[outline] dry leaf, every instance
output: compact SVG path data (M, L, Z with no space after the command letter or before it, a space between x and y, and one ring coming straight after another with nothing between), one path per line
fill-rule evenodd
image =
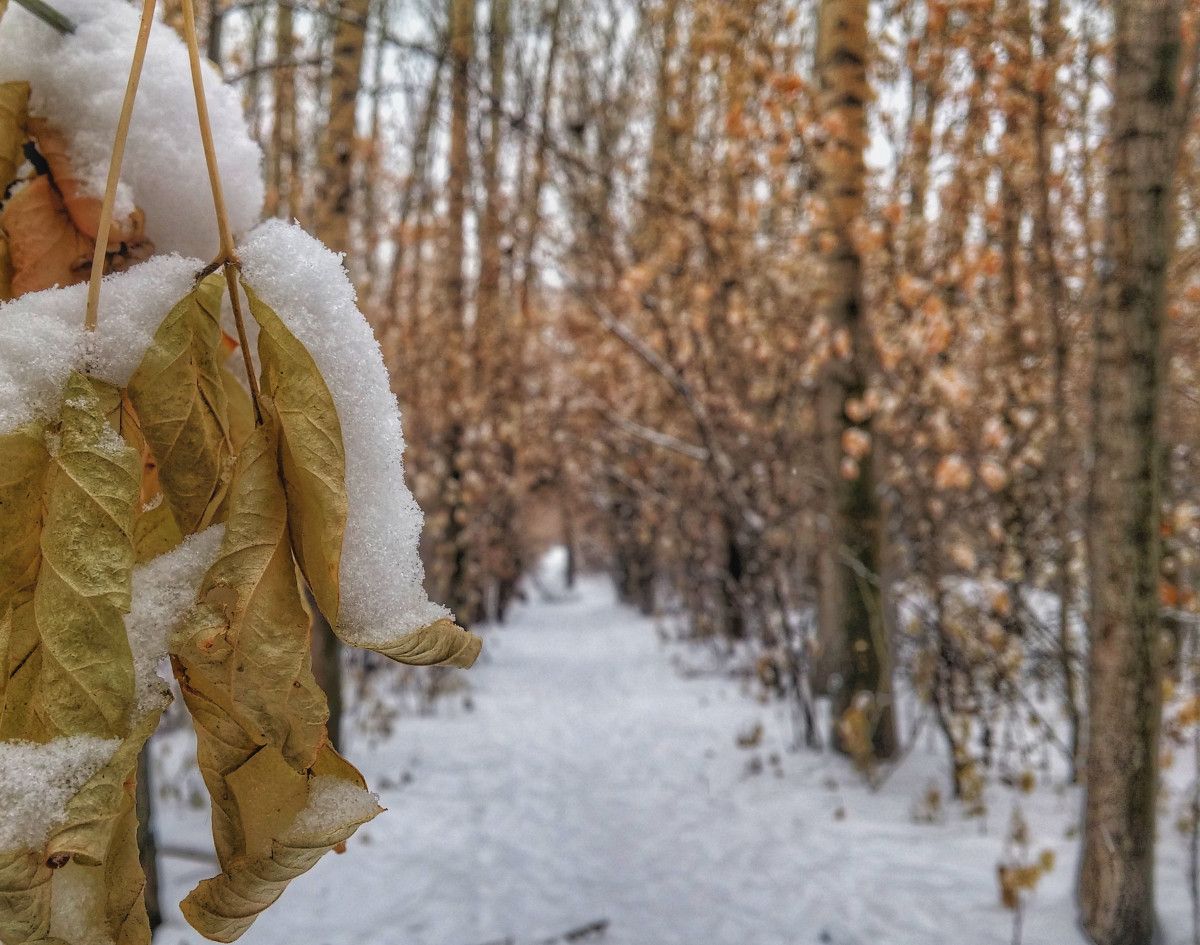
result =
M172 649L173 666L198 733L197 759L213 800L213 827L219 860L225 870L246 856L249 842L261 836L260 825L246 820L257 812L240 809L237 796L238 770L250 762L264 776L280 770L251 760L266 747L278 751L291 772L304 775L312 767L326 738L327 703L312 675L308 613L301 597L291 552L284 492L277 465L278 451L274 418L269 416L240 452L230 495L229 514L220 555L204 579L197 603ZM282 808L300 809L306 799L304 783L284 774L261 783L258 788Z
M11 295L16 296L56 286L70 285L86 280L91 259L92 245L73 225L60 197L54 189L49 177L42 174L21 187L8 201L0 217L0 228L7 240L13 273L10 290Z
M344 844L357 828L377 815L382 810L359 785L361 778L352 768L353 774L347 777L318 774L317 785L341 782L344 788L358 794L358 803L338 812L340 816L331 819L313 818L316 822L296 821L273 842L270 855L245 861L215 878L201 882L182 903L182 911L192 926L208 938L222 942L232 942L244 933L258 915L276 901L290 881L307 871L327 852ZM342 766L350 767L344 760L339 759Z
M262 368L261 387L263 395L272 399L279 420L282 470L286 488L288 514L296 559L324 616L336 627L339 608L339 565L347 515L345 459L341 430L333 399L312 357L271 308L261 301L250 287L243 283L253 317L259 324L258 352Z
M91 194L88 187L71 166L65 136L52 127L44 118L30 116L27 123L28 135L35 140L38 151L49 166L50 176L76 229L84 235L92 247L98 235L102 198ZM124 219L114 217L108 240L107 249L110 253L119 253L122 244L137 245L145 242L144 215L136 209Z
M27 108L30 88L26 82L0 83L0 200L9 185L15 180L18 169L23 162L23 148L26 137Z
M53 872L38 853L33 851L16 851L7 853L0 852L0 941L18 943L35 942L42 944L50 932L51 885Z
M61 441L47 478L40 567L31 610L39 633L41 666L31 711L44 737L81 734L121 738L127 733L134 696L133 664L122 615L129 610L133 561L132 524L138 493L139 458L105 419L118 404L116 390L75 372L67 381L62 417Z
M252 314L261 328L258 344L262 372L261 387L264 397L270 397L279 416L283 473L286 485L288 515L297 560L319 607L338 634L340 552L346 521L345 457L340 427L333 399L312 357L274 311L243 282ZM344 642L380 653L404 664L471 666L480 653L483 641L444 618L431 625L392 640L366 644L360 637Z
M212 523L228 487L232 453L226 394L219 367L221 339L220 317L223 281L218 274L203 281L171 310L156 332L150 346L129 382L128 393L141 435L155 462L154 472L163 497L182 535L194 534Z

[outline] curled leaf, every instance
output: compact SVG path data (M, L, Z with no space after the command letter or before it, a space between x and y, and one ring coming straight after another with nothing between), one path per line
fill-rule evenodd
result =
M239 453L230 495L229 514L219 556L203 581L198 600L172 648L172 664L197 732L197 759L213 800L213 827L219 860L225 869L244 856L262 837L264 810L239 805L241 769L247 765L270 781L260 786L280 809L299 810L306 798L305 773L311 769L326 738L327 704L312 675L308 614L298 587L291 551L284 493L277 466L278 447L273 420L268 417Z
M296 558L323 615L336 627L339 608L339 566L347 513L344 452L341 429L333 399L310 354L284 324L280 317L255 294L252 288L243 284L252 314L259 326L258 351L262 369L261 390L273 402L280 428L282 472L286 486L288 514Z
M122 615L129 610L133 561L132 524L138 493L139 458L105 419L116 403L116 390L73 372L65 389L60 445L47 479L45 520L41 536L41 563L32 604L39 638L41 665L31 708L46 736L84 734L121 738L127 733L134 696L133 664Z
M27 110L30 87L26 82L0 83L0 200L9 185L15 180L17 171L23 161L23 147L26 137Z
M338 625L340 552L346 525L345 453L334 400L311 355L270 307L243 282L252 314L260 327L259 343L263 395L270 398L279 416L283 473L286 485L288 515L293 534L296 558L320 608L344 643L369 649L406 664L469 667L478 657L483 641L446 618L397 638L348 637Z
M373 796L366 792L355 779L323 774L313 779L309 803L273 843L269 855L247 860L217 877L201 882L182 903L183 914L202 935L220 942L232 942L245 932L258 915L276 901L290 882L309 869L327 852L345 843L357 828L382 811Z
M411 665L448 665L467 669L474 664L482 649L482 641L478 636L463 629L446 617L426 627L403 635L393 640L378 645L356 641L355 645L365 646L398 662Z
M76 229L91 242L98 236L102 199L94 194L73 168L68 153L66 137L42 118L30 116L27 122L28 134L35 140L38 151L49 167L50 176L63 201L64 207ZM119 252L122 244L137 245L145 242L144 215L136 209L124 218L114 218L108 241L108 252Z
M154 463L153 473L181 535L196 533L212 522L228 488L232 451L229 429L227 396L220 369L222 279L217 275L201 282L171 310L159 327L141 363L129 381L128 392L138 430Z

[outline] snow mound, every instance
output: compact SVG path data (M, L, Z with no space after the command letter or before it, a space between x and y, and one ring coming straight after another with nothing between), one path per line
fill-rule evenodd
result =
M89 337L83 326L88 286L83 284L28 294L0 306L0 436L36 418L54 416L61 406L62 390L70 371L87 363L91 376L124 387L140 362L162 320L191 287L201 262L173 255L156 257L127 271L106 277L101 292L97 330Z
M162 687L158 668L167 655L168 641L195 602L202 580L218 555L225 530L224 525L215 525L185 539L178 547L135 568L132 577L132 607L125 619L127 634L133 655L139 711L147 711L156 704Z
M139 11L122 0L55 0L54 6L78 25L75 34L65 37L14 4L0 23L0 82L22 80L31 84L30 111L66 134L72 166L96 197L102 194L139 23ZM158 252L174 252L211 259L218 251L218 236L200 140L186 47L174 31L158 22L152 31L126 148L117 210L119 218L138 206L145 212L147 234ZM218 158L232 228L237 235L253 226L260 216L264 198L261 151L250 136L237 95L206 62L205 85Z
M347 642L378 646L449 615L445 608L430 601L423 587L424 569L417 549L424 516L405 483L403 461L404 442L399 409L391 390L381 351L366 318L357 309L355 291L338 256L297 226L271 220L255 229L239 251L246 280L309 351L331 392L340 421L345 451L348 517L341 559L339 632Z
M65 806L80 789L113 755L120 743L118 739L103 739L90 736L71 736L40 744L25 742L0 742L0 852L40 847L65 816Z
M313 779L307 804L296 817L282 838L285 843L291 840L301 841L312 836L342 832L350 826L371 820L381 809L376 795L350 782L331 776L321 776Z

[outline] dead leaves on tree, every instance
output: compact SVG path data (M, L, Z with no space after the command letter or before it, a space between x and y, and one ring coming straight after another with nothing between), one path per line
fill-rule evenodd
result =
M209 276L168 312L124 391L76 372L67 381L59 417L0 435L0 662L0 740L42 743L82 735L113 740L114 752L68 803L44 843L32 849L0 850L0 942L7 944L108 941L124 945L149 943L137 851L135 797L137 759L168 700L165 689L148 705L140 704L124 617L131 607L132 568L216 523L224 523L222 544L187 615L169 643L172 666L197 731L197 759L212 800L213 835L221 872L198 886L183 903L184 913L201 934L218 941L236 940L289 883L380 811L359 774L327 741L327 700L313 677L306 585L336 628L340 603L340 554L347 518L344 447L334 401L313 359L280 317L246 285L251 313L259 325L260 423L246 390L227 364L232 348L221 328L222 280ZM479 652L479 639L445 620L374 647L405 663L470 666ZM60 920L67 900L87 928Z
M86 281L98 229L101 201L93 196L68 159L65 137L42 119L27 114L29 86L24 82L0 83L0 287L0 301L34 291ZM137 209L115 221L108 242L105 272L120 271L149 257L154 249L145 237L143 213ZM21 177L27 143L35 155L31 170Z

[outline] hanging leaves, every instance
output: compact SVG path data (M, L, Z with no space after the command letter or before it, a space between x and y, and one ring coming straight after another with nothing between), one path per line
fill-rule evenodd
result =
M251 312L260 327L258 350L262 367L261 388L264 395L271 398L280 423L282 473L286 484L287 508L296 557L323 615L336 627L339 609L339 564L347 514L345 478L345 457L340 426L330 393L310 354L288 329L278 315L243 282Z
M279 417L283 476L286 484L287 510L297 560L321 611L344 643L372 650L404 664L471 666L479 655L483 641L447 619L393 639L350 638L339 628L339 562L347 515L344 448L334 400L311 355L285 325L282 319L242 280L252 314L261 329L258 344L262 371L261 390L272 402Z
M313 359L277 314L246 287L252 313L259 325L260 421L249 395L228 364L235 347L221 329L222 280L209 276L168 311L124 390L74 371L66 381L60 416L0 435L0 663L0 740L51 744L80 735L103 739L109 753L57 814L45 840L28 849L0 850L0 943L148 945L149 937L136 839L136 762L170 697L139 684L125 618L131 608L133 566L169 551L215 522L224 522L220 551L194 595L189 589L169 647L172 666L197 731L197 759L212 801L213 834L221 873L199 885L183 902L184 913L203 935L232 942L302 873L381 810L358 773L327 741L328 705L311 669L311 620L300 575L331 616L340 610L340 550L349 514L341 426L331 394ZM405 663L469 665L479 652L480 640L446 620L393 640L368 641L368 646ZM40 244L17 229L19 277L66 265L79 231L62 201L52 207L60 223L58 234ZM45 174L22 187L27 199L59 200Z
M277 440L270 421L251 436L238 458L221 552L203 582L198 601L172 651L173 666L197 730L197 759L213 800L213 826L219 859L223 866L248 853L247 836L254 836L259 824L247 821L234 789L239 769L248 764L268 780L259 787L283 809L300 810L306 799L306 779L288 776L310 769L325 738L326 702L312 676L308 616L294 576L283 488L276 466ZM263 760L276 754L286 770Z
M129 399L143 439L149 451L166 508L162 514L170 514L182 535L196 533L211 524L227 490L233 450L228 418L227 393L220 366L221 327L220 316L223 282L218 274L205 279L166 316L128 387Z
M220 876L202 882L181 905L185 916L202 935L220 942L233 942L246 930L257 916L277 899L291 881L309 869L327 852L345 842L359 827L383 810L356 780L330 775L320 775L312 781L313 812L325 813L321 808L330 807L331 813L325 816L307 816L303 813L272 843L269 855L246 860ZM337 801L336 805L322 802L327 798Z

